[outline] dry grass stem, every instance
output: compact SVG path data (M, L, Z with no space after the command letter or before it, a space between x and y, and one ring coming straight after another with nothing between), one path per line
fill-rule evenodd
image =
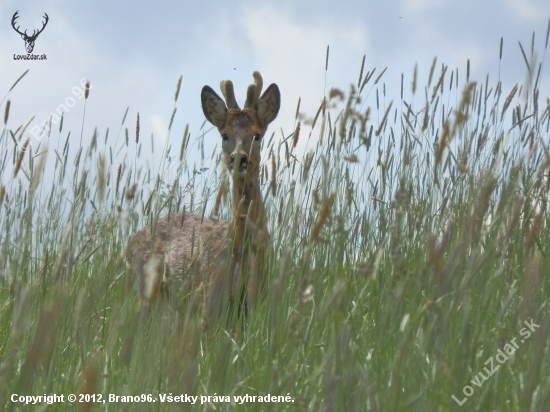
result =
M386 71L387 69L387 67L382 70L382 71L375 80L374 83L375 86L382 77Z
M30 138L27 138L24 142L18 155L15 166L13 175L14 179L17 175L19 170L20 170L23 159L30 142Z
M218 217L219 215L220 204L223 202L227 203L228 191L227 179L225 169L223 169L222 177L216 197L215 202L212 213L213 217Z
M366 85L373 75L376 69L372 69L374 70L367 72L367 73L360 88L359 89L359 93L360 95L362 91Z
M504 114L508 108L518 89L518 84L516 84L512 89L510 93L506 99L502 109L501 116L501 121L504 115Z
M427 100L425 108L423 110L424 114L422 126L422 131L423 131L427 130L429 122L429 104Z
M393 101L391 101L386 110L378 128L375 133L376 136L379 136L385 124L391 108L393 103Z
M155 190L152 190L150 194L146 203L142 211L143 215L148 215L150 211L150 208L153 197L153 195L155 192Z
M295 120L297 120L299 116L300 111L299 113L299 111L301 102L301 98L300 96L297 104L297 106L295 116Z
M448 66L443 66L442 71L437 83L436 84L433 89L433 91L431 99L432 103L434 101L436 96L439 89L443 87L444 77L447 70Z
M35 116L34 115L30 117L30 118L25 124L19 131L17 134L16 140L17 142L21 141L21 139L26 130L31 122L33 121Z
M310 151L310 152L306 154L305 159L303 165L302 180L302 184L303 184L307 181L308 177L309 171L312 165L314 156L314 153Z
M433 80L433 75L434 73L437 60L437 57L434 57L430 70L427 86L428 88L431 86L432 78Z
M323 109L325 104L325 99L323 99L323 100L317 111L312 123L310 134L310 137L317 121L319 115Z

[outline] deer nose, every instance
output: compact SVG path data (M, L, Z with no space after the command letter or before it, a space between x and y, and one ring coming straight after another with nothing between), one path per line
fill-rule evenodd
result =
M237 157L240 157L239 164L239 170L243 170L247 168L248 164L248 158L246 153L242 152L240 154L236 153L232 153L230 157L230 162L231 166L233 166Z

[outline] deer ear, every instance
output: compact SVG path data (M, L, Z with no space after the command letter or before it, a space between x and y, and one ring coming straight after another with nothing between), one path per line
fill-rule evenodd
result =
M273 121L276 117L278 113L280 106L280 92L278 86L275 84L271 84L265 91L258 101L257 106L257 115L262 125L266 126Z
M223 127L226 119L227 109L225 102L216 94L212 88L208 86L204 86L201 93L201 99L203 112L207 120L215 126L219 128Z

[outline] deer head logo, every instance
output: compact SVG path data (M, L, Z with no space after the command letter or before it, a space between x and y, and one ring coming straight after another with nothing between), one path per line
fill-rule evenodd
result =
M32 53L34 48L35 42L39 34L43 31L47 24L49 20L48 14L44 13L45 20L41 29L39 30L34 30L32 35L28 35L26 29L23 33L19 30L19 26L15 26L18 15L18 11L16 11L12 18L12 26L17 33L19 33L25 42L25 46L28 54Z

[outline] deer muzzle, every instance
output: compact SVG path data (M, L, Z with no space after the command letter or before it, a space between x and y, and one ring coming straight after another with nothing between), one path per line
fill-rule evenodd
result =
M249 162L248 161L248 157L246 153L241 151L242 152L236 152L232 153L230 157L230 161L231 169L241 175L245 174L247 170Z

